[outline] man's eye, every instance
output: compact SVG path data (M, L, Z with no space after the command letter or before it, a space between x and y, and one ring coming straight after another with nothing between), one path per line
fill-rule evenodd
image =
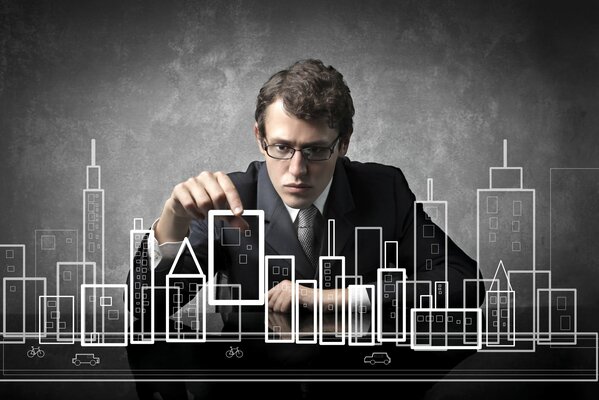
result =
M328 153L329 149L325 147L313 147L306 149L309 153L310 154L314 156L318 156Z
M285 152L289 150L289 147L285 145L279 144L275 144L274 146L276 151L281 152Z

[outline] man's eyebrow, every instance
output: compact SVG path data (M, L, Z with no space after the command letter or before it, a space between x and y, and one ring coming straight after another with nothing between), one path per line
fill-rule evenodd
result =
M330 143L326 141L322 140L317 141L304 144L301 146L302 148L313 147L328 147ZM286 145L292 147L294 146L291 141L286 140L282 139L273 139L269 141L269 144L277 144Z

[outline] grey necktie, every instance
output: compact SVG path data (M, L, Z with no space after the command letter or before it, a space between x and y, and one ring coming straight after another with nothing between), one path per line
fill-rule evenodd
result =
M317 239L319 236L317 232L319 222L317 217L321 214L320 213L316 206L313 205L305 209L300 209L298 216L298 239L306 255L314 268L316 268L320 249L319 243L317 243Z

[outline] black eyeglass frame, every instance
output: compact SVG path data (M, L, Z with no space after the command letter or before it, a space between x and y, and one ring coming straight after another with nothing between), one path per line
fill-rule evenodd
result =
M297 149L285 144L273 144L269 145L263 137L262 141L262 145L268 156L274 159L281 160L291 160L297 151L300 151L305 159L313 162L326 161L330 159L334 151L335 147L338 143L342 135L338 135L335 139L330 146L311 146ZM292 151L290 157L280 157L274 156L269 153L269 147L273 147L276 146L283 146ZM310 159L310 153L305 153L308 151L314 151L314 149L324 150L325 149L329 150L329 154L327 158L319 159Z

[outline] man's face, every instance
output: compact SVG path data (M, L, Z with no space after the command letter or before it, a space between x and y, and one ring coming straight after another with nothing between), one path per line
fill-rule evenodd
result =
M323 161L308 161L300 151L296 151L291 160L283 160L271 158L263 148L257 125L255 125L254 130L259 147L265 158L269 178L278 194L286 205L293 208L305 208L310 206L322 192L332 177L338 157L345 155L349 141L336 145L330 159ZM265 140L268 145L280 144L290 146L297 149L315 146L330 147L339 135L337 131L328 127L327 123L323 121L318 122L301 120L287 113L284 109L282 100L277 100L266 108L265 117Z

